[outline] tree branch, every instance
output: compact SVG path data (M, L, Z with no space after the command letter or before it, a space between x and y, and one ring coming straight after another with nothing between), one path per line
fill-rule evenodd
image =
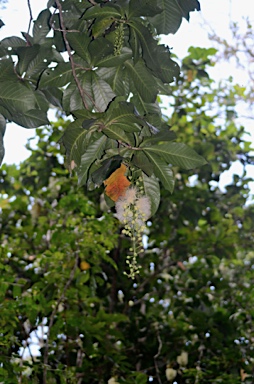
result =
M55 307L51 314L49 321L48 329L47 333L47 337L45 345L44 358L43 379L43 384L47 384L47 371L49 343L51 329L53 325L55 315L61 302L62 302L65 296L65 294L71 283L73 279L78 265L79 256L77 253L74 266L73 269L72 269L68 280L64 287L63 291L57 302Z
M27 35L29 34L32 21L33 21L32 9L31 8L30 0L27 0L28 10L29 8L29 13L30 17L29 22L27 33Z
M87 103L85 99L85 93L80 83L75 70L75 65L71 51L71 50L67 37L67 31L64 24L63 16L62 12L62 8L61 4L59 0L56 0L56 4L59 11L59 15L61 28L63 36L70 62L73 76L78 88L82 101L83 104L86 110L88 107Z

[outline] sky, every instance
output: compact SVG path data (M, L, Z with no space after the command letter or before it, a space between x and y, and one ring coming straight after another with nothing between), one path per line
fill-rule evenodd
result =
M211 42L207 36L208 25L211 26L216 33L227 40L230 40L231 36L228 26L231 19L241 24L244 17L249 17L249 11L253 5L253 0L200 0L201 8L201 12L191 12L190 17L190 24L184 19L180 28L175 35L162 36L162 42L173 48L173 51L180 59L187 55L189 46L211 47ZM4 9L0 9L0 17L6 25L0 29L0 40L8 36L16 35L21 37L20 31L27 31L29 20L29 13L27 4L27 0L9 0ZM9 123L6 131L5 138L5 146L6 154L3 162L8 164L21 162L30 154L24 147L28 138L35 137L35 130L22 128L13 123ZM212 77L217 80L233 76L234 80L241 85L246 83L247 77L244 71L235 68L230 64L226 62L222 63L221 62L210 71ZM238 162L232 165L231 170L224 173L221 177L220 183L222 190L226 184L231 182L233 173L242 174L242 168ZM34 20L42 9L46 8L47 0L30 0ZM254 143L254 132L253 121L244 120L240 122L247 127L252 135L252 140ZM249 177L254 176L254 167L248 167ZM252 192L254 195L254 181L251 185Z

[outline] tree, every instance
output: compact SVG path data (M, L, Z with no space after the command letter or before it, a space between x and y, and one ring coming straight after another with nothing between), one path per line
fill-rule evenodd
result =
M167 1L109 1L49 0L47 8L40 13L32 28L32 36L29 32L22 32L23 38L15 36L3 39L1 43L0 81L1 85L0 98L1 127L0 156L3 157L3 139L6 119L27 128L48 124L47 112L50 105L60 108L74 119L66 129L61 139L66 151L67 163L70 171L75 170L78 176L78 186L86 185L91 191L105 182L107 203L111 205L125 194L129 181L121 182L127 175L132 185L137 187L136 204L144 194L148 200L146 213L140 208L140 214L145 219L154 214L158 208L160 191L158 179L168 191L172 192L174 187L174 178L171 165L181 166L185 169L195 168L206 163L204 159L183 143L173 142L175 135L163 120L157 98L158 94L171 95L171 89L169 85L179 74L179 66L172 60L169 48L158 43L158 34L176 33L184 17L189 20L189 12L200 9L199 1L195 0ZM109 183L109 176L118 168L122 169L121 180L115 174ZM133 228L131 235L138 238L140 228ZM135 251L133 251L133 261L131 265L135 272ZM68 54L68 62L64 58L64 53ZM13 61L17 56L17 65Z
M253 296L251 288L253 281L253 206L244 207L248 193L248 179L236 177L223 194L217 187L219 176L238 157L245 166L252 160L249 154L250 143L244 141L244 128L237 126L234 119L229 119L226 107L217 96L218 92L208 74L208 67L213 60L214 49L210 50L192 47L184 61L178 83L172 87L172 112L167 122L177 134L178 138L207 158L210 163L196 170L196 182L190 182L191 171L174 167L176 178L175 192L171 195L163 188L158 212L148 224L146 250L138 256L142 269L134 282L124 274L130 241L121 231L119 223L100 200L103 187L88 192L84 187L77 189L63 164L63 158L56 143L68 123L61 118L50 129L36 130L40 139L37 147L20 167L4 165L1 170L0 230L1 246L1 308L0 317L2 334L0 378L5 383L111 383L164 383L168 382L205 384L212 383L237 384L240 380L250 384L253 379ZM230 98L235 90L230 82L224 89L224 100ZM35 356L31 348L37 333L40 345L39 355ZM22 356L25 346L26 354Z

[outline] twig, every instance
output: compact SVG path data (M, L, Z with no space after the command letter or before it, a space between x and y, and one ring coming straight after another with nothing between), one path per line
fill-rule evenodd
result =
M33 20L32 10L31 7L30 0L27 0L28 10L29 8L29 13L30 17L29 22L27 33L27 35L29 35L31 24Z
M43 380L43 384L47 384L47 370L48 358L49 342L51 329L53 325L54 319L55 316L59 306L65 296L65 294L71 283L74 277L76 269L77 269L79 257L77 253L76 257L75 262L73 269L72 269L68 280L59 299L58 300L54 309L51 314L48 327L46 343L45 344L44 359Z
M63 17L61 4L59 0L56 0L56 4L59 11L60 26L61 26L63 37L66 47L70 62L73 76L78 88L82 100L83 106L84 104L85 109L88 109L88 105L85 99L85 95L91 100L95 107L100 113L101 111L96 105L94 101L91 96L84 91L80 83L75 70L75 63L71 52L71 48L68 41L67 36L67 31L65 27Z
M160 355L162 347L162 342L159 331L158 329L156 330L158 342L159 343L158 350L156 355L154 355L154 362L155 366L156 374L159 384L162 384L160 377L160 374L157 362L157 360L156 360Z

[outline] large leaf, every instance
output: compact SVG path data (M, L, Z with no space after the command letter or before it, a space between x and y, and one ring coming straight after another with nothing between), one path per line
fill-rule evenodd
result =
M135 165L149 176L151 176L153 173L153 166L143 151L135 151L135 152L132 159L133 164Z
M36 128L43 125L49 124L49 120L48 120L46 112L37 109L33 109L25 112L19 113L18 113L12 116L12 120L17 124L23 127L28 128Z
M97 61L96 65L99 67L114 67L119 66L125 62L127 60L131 59L132 55L132 51L129 48L125 47L124 47L120 55L115 55L113 54L105 57L98 61Z
M94 73L92 73L92 85L93 99L95 102L96 107L99 112L105 111L107 109L108 105L112 99L116 96L109 84L102 80Z
M34 23L33 30L33 39L35 44L38 43L42 43L45 39L46 35L49 33L50 29L49 22L51 17L51 13L48 9L44 9L39 15L37 19Z
M9 59L3 59L1 60L0 61L0 82L10 80L17 81L18 78L14 72L14 63Z
M142 99L146 102L151 103L155 101L156 100L157 92L156 82L151 74L147 69L145 65L142 60L139 60L134 66L132 61L126 61L125 65L129 72L131 78L136 89L139 93Z
M145 153L149 159L152 163L155 176L159 178L159 179L162 183L164 187L172 193L174 188L174 178L173 173L169 165L162 159L157 155L153 153L146 151Z
M100 159L102 157L107 139L105 135L101 134L99 138L88 145L88 146L81 158L81 162L80 165L77 170L78 176L78 184L81 186L85 184L87 180L89 170L92 164L96 159Z
M153 25L156 27L158 34L163 34L176 33L180 26L182 21L182 17L184 17L188 20L190 11L194 11L195 9L199 10L200 8L199 2L196 0L158 0L157 2L159 7L163 9L162 13L154 16L151 20Z
M162 9L158 6L156 1L152 0L130 0L129 4L129 8L128 17L129 18L140 16L154 16L154 15L162 12Z
M88 46L91 40L90 39L86 34L79 32L72 32L68 33L68 41L70 44L72 49L75 50L76 54L88 62L90 62L90 55L88 50Z
M155 146L147 147L143 147L143 149L147 155L150 154L155 154L163 158L166 162L179 167L186 169L190 169L201 166L207 163L205 159L199 155L193 149L182 143L175 143L169 142L171 143L166 143Z
M80 165L81 157L86 147L86 143L87 135L88 131L82 127L83 119L78 119L71 123L70 123L61 139L61 143L64 145L66 152L67 159L71 167ZM72 166L71 164L72 160L74 162Z
M4 137L6 126L6 121L3 115L1 113L0 116L0 166L4 157L5 152L4 147L3 137Z
M11 82L5 81L7 82L1 82L0 91L0 103L7 109L13 108L15 112L24 112L35 108L36 100L34 92L21 83L17 82Z
M23 46L26 46L26 41L16 36L10 36L12 37L8 37L0 41L0 47L7 48L8 48L8 53L11 54L16 52L16 48Z
M142 171L142 176L145 194L146 195L150 198L151 204L151 216L153 216L156 212L159 206L160 200L160 186L157 178L153 175L149 177L144 173Z
M130 137L128 137L126 133L119 127L116 125L109 125L108 127L103 129L104 134L108 136L109 138L117 140L128 144L132 144L133 143L133 139L131 143L130 141Z
M53 87L61 87L65 85L71 81L73 76L72 74L72 70L70 64L70 63L65 62L67 63L59 63L56 67L52 68L49 68L44 71L41 77L39 82L39 86L40 88Z
M142 49L142 55L146 63L147 67L151 69L156 72L156 71L160 69L159 61L159 57L157 54L157 43L155 39L154 39L149 31L143 24L141 21L135 19L129 22L129 26L134 30L135 34L135 39L139 39L138 40L141 45ZM136 41L135 47L139 44ZM135 53L139 56L138 52Z
M120 102L122 103L118 103L118 106L112 110L110 108L105 118L104 122L106 127L110 126L112 127L116 127L120 128L126 132L138 132L140 129L140 125L143 121L141 119L134 115L134 108L133 104L125 102ZM111 103L110 106L112 105Z
M96 5L91 7L85 12L85 13L82 18L86 20L91 20L98 17L117 17L117 18L121 17L121 13L115 8L110 6L104 5L105 6Z
M18 61L17 70L21 76L27 70L32 60L36 57L39 52L40 48L39 44L36 44L32 46L22 47L17 48L17 54L19 59Z

